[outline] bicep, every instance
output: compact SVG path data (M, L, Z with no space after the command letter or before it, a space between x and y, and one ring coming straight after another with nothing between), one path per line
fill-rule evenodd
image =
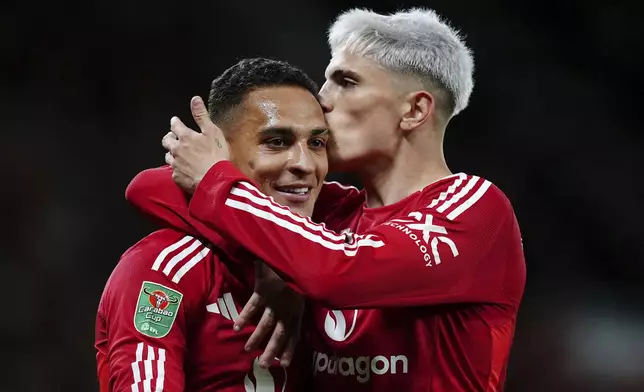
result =
M183 391L184 385L183 365L186 349L185 301L181 293L157 282L144 281L139 284L132 282L132 288L124 287L116 299L117 308L112 308L108 320L108 351L109 377L111 390L140 390Z

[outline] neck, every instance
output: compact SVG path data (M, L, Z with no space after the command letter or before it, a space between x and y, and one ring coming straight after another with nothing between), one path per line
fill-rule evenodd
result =
M415 136L418 138L425 138L424 142L416 143L412 140L404 139L392 156L364 166L360 174L361 179L366 191L367 207L372 208L393 204L422 189L433 182L452 174L445 161L442 148L442 135L438 136L433 140L425 134Z

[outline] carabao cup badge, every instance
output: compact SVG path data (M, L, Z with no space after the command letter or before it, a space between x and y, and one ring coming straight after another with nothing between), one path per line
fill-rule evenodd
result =
M136 329L141 333L147 336L155 338L161 338L167 335L170 331L176 318L183 295L177 291L171 289L162 285L147 281L144 281L140 291L134 317L134 324Z

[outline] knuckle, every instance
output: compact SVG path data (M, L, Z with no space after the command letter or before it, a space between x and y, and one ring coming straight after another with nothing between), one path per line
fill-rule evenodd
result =
M263 333L267 332L265 330L273 329L274 328L274 324L272 319L264 317L260 320L260 322L263 328Z
M267 317L264 322L265 329L266 328L273 328L275 325L276 324L274 319L271 317Z

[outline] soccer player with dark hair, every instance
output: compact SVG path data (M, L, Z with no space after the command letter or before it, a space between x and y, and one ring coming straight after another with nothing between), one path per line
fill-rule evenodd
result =
M451 172L444 159L443 140L448 121L466 107L473 87L473 57L456 31L430 10L417 9L386 15L356 9L341 15L328 32L332 56L320 97L335 144L330 143L329 158L335 168L357 173L365 187L363 191L332 185L323 188L314 217L326 224L319 224L278 203L255 186L229 161L228 146L214 143L222 133L207 117L200 98L192 99L193 115L203 133L195 133L175 117L171 121L172 132L163 137L167 162L174 170L174 180L188 192L195 192L189 206L190 216L230 238L261 258L290 284L321 305L315 306L310 330L315 376L314 391L422 391L445 392L502 390L525 281L525 264L519 228L511 205L505 195L489 181L477 176Z
M149 193L151 199L162 194L180 202L167 209L153 212L135 203L143 212L164 223L164 228L149 235L125 252L107 283L100 302L96 326L96 344L99 380L101 392L148 391L180 392L185 391L296 391L300 366L286 368L275 364L267 369L259 366L259 350L244 351L245 343L255 329L249 325L236 334L232 328L242 306L252 294L255 274L254 257L242 249L236 249L215 232L189 218L185 195L177 185ZM243 60L226 71L212 83L209 106L214 119L226 134L233 161L244 175L253 180L264 193L303 216L310 216L328 169L326 150L328 134L322 110L316 98L317 86L304 72L286 63L265 59ZM143 172L137 177L172 176L168 167ZM305 197L299 194L301 187L311 190ZM295 305L303 305L303 299L294 299Z

